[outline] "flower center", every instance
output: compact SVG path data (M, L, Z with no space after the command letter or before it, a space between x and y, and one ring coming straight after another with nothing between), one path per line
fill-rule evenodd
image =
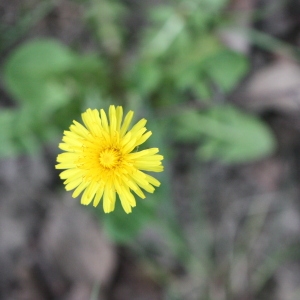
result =
M119 163L121 158L120 155L119 151L118 151L114 149L106 149L102 151L99 156L99 161L102 166L107 169L112 169L116 167Z

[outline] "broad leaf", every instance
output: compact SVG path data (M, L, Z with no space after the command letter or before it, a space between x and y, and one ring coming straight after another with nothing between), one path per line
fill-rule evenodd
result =
M206 159L219 159L225 162L232 163L246 162L259 159L271 154L274 150L276 145L275 139L270 129L260 120L254 116L245 113L231 106L227 105L225 106L219 106L201 113L196 113L194 110L183 114L179 119L181 125L178 129L178 139L188 141L202 141L198 150L199 158Z

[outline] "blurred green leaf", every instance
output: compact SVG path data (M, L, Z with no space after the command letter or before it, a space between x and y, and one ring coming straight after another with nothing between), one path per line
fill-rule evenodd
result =
M228 105L216 107L201 113L197 113L194 111L190 111L181 115L179 118L178 138L184 141L202 141L198 151L200 159L219 159L228 163L236 163L245 162L258 159L269 155L274 151L276 144L275 139L271 131L264 123L254 116L244 113L232 106Z
M97 89L98 93L104 84L103 66L100 59L95 56L81 56L74 53L65 46L53 40L44 39L30 42L20 47L9 57L4 69L4 77L7 89L19 102L19 106L14 113L19 116L16 117L13 125L14 131L6 133L10 138L10 144L23 151L32 152L36 150L42 142L48 141L56 135L61 125L66 123L72 113L76 113L82 105L81 104L91 91ZM14 151L4 151L13 153Z
M54 78L56 76L68 69L74 64L77 58L68 48L53 40L37 40L21 46L10 56L5 66L4 77L8 90L15 96L17 100L28 102L40 106L49 107L55 107L63 105L69 97L67 89Z
M103 215L101 217L103 224L105 230L112 240L118 243L122 244L128 242L134 238L142 229L145 224L150 220L154 218L155 207L153 202L149 201L148 197L145 199L141 199L136 196L137 203L137 207L133 209L132 213L126 214L121 206L120 202L117 198L116 204L116 208L112 214L104 214L102 211L102 207L98 208L101 212L98 213Z
M123 19L125 12L125 7L121 1L111 0L104 0L100 1L96 0L90 0L85 16L86 20L93 30L92 31L100 43L105 53L109 56L113 57L121 52L122 48L125 27L123 25L121 21Z
M211 57L205 62L204 66L206 73L224 92L228 92L233 89L236 85L246 73L248 70L248 61L245 56L234 52L227 49L223 49L218 53Z
M24 152L31 153L35 152L39 147L39 143L31 127L34 119L31 114L30 114L23 109L2 109L0 112L0 156L4 157L9 156L17 155Z
M161 5L154 6L150 11L150 20L155 24L161 24L165 22L165 20L169 19L174 12L174 8L172 6L168 5L161 4Z
M36 111L44 112L49 115L55 110L68 104L74 95L81 93L83 89L92 84L97 85L103 79L102 72L102 66L98 58L90 56L80 56L70 50L65 46L53 40L44 39L27 43L16 50L9 58L5 66L4 77L7 87L10 92L17 100L34 105Z
M204 9L204 8L208 11L214 12L218 12L225 7L225 5L230 1L226 0L204 0L198 1L192 0L190 1L198 3L201 8Z
M14 125L15 121L17 118L16 113L14 110L10 109L3 109L1 110L0 111L0 156L6 156L15 155L19 153L19 150L17 146L14 141Z
M134 85L139 91L142 95L148 95L156 89L158 88L161 83L161 78L162 80L163 73L159 65L151 60L144 60L138 65L136 67L130 75L129 81L134 81Z

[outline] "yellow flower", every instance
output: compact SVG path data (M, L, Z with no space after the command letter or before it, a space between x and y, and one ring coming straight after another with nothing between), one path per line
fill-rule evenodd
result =
M118 193L122 206L126 213L131 213L131 207L136 207L136 201L132 191L140 197L146 198L141 188L148 192L153 193L155 189L154 186L158 187L160 183L158 180L142 171L162 172L163 168L162 164L163 156L158 154L159 148L152 148L140 151L134 151L138 146L142 144L151 136L152 132L147 130L145 126L147 121L143 119L138 122L128 131L133 115L133 111L128 111L123 123L123 110L121 106L116 107L111 105L109 109L109 122L103 109L100 110L100 116L98 110L87 109L82 115L84 126L74 120L68 131L64 131L63 142L59 144L59 148L66 151L58 155L56 169L67 169L60 173L60 178L65 180L64 183L67 191L75 189L72 195L75 199L82 191L81 203L88 206L93 200L93 204L96 208L103 196L103 207L105 214L113 211L115 207L116 195Z

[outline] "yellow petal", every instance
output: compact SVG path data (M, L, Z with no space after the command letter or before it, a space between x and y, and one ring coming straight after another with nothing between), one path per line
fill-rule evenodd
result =
M82 182L75 190L72 195L73 198L75 198L91 183L87 182Z
M133 111L129 111L126 116L124 121L121 127L120 134L121 137L123 137L127 131L132 119L134 114Z
M116 117L117 121L116 128L117 131L120 131L122 121L123 115L123 110L121 106L118 106L116 110Z
M102 108L100 111L102 126L104 130L108 132L109 130L108 122L106 114L104 110Z
M94 207L98 206L99 203L103 195L104 190L104 186L102 184L100 187L99 185L98 191L97 189L96 195L94 199L93 204Z
M109 112L110 128L110 133L112 134L116 131L117 127L116 110L114 105L111 105L109 108Z

